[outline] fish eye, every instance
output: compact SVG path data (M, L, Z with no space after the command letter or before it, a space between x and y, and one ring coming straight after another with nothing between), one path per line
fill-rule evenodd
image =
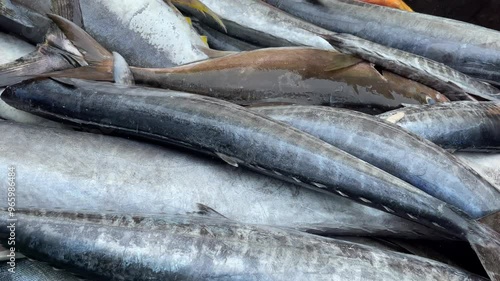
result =
M427 95L426 100L427 104L434 105L436 102L434 99L428 96Z

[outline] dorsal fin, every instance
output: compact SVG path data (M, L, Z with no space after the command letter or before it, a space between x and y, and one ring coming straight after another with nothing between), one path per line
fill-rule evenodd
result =
M134 77L127 62L126 61L119 53L115 52L113 52L113 74L114 80L116 84L125 85L134 85L135 83Z
M211 216L220 218L229 219L212 208L206 205L199 203L197 203L198 213L198 214L203 215Z

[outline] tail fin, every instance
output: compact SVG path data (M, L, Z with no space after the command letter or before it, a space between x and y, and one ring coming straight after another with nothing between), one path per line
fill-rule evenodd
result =
M480 222L478 222L475 228L471 232L468 237L469 242L474 250L478 256L483 266L491 280L496 281L500 281L500 233L494 230L487 225ZM498 212L496 216L498 219Z
M0 87L5 87L48 72L57 71L80 66L88 64L83 59L83 57L58 29L54 28L49 30L44 43L38 46L36 50L25 56L20 58L13 62L0 66Z
M500 234L500 212L497 212L487 216L480 219L480 223L487 226L493 230Z
M49 14L48 17L56 23L58 27L62 30L64 34L78 50L82 54L84 59L89 64L86 66L67 70L48 73L40 76L45 77L57 77L76 78L90 80L109 81L113 81L113 55L76 24L62 17L53 14Z

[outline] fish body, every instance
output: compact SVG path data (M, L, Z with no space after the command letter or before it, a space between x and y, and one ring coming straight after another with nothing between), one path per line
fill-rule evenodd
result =
M390 47L416 54L445 64L459 71L479 79L499 85L500 81L500 32L458 21L422 14L402 11L350 0L323 0L311 2L306 0L293 0L289 1L271 0L266 0L267 3L274 5L285 11L331 31L341 33L347 33Z
M498 151L500 148L500 133L498 129L500 125L500 102L464 102L445 103L430 107L407 107L385 113L378 116L402 127L447 149L454 150L471 150Z
M134 86L126 87L108 83L90 82L74 80L65 80L69 85L51 80L33 81L9 87L1 98L14 107L57 120L111 129L117 132L130 133L168 143L172 143L216 155L232 165L242 165L263 173L277 176L288 181L316 189L343 195L363 204L374 206L383 205L397 214L424 222L426 217L437 224L446 224L447 228L454 227L452 233L463 234L465 228L463 219L447 208L446 204L431 197L412 186L320 140L286 125L277 122L236 105L216 99L186 93ZM395 210L406 210L401 213Z
M58 208L66 210L90 210L94 211L111 210L123 213L172 213L187 214L200 212L199 204L210 206L226 217L245 223L281 226L326 235L342 235L387 236L417 238L426 237L440 239L440 234L420 225L337 196L328 196L246 170L235 168L210 158L180 152L168 147L161 147L115 137L56 129L0 122L0 129L6 133L0 141L0 169L7 170L11 164L19 171L16 177L17 184L22 187L16 191L17 204L18 208ZM3 174L0 180L7 182L7 173ZM6 202L1 202L0 206L7 207ZM6 189L1 192L7 197Z
M474 220L500 211L500 192L488 182L474 172L456 158L436 145L407 132L400 127L384 122L376 117L343 109L306 106L275 106L271 107L258 107L254 109L259 113L291 125L300 130L317 137L389 173L462 210Z
M369 106L383 108L399 107L402 103L425 104L446 101L446 97L423 85L388 72L380 73L370 64L361 62L357 59L337 52L310 48L295 47L293 48L270 48L241 53L167 69L154 69L132 68L135 79L139 83L205 95L226 100L243 105L267 103L282 103L337 106Z
M481 260L490 277L495 280L500 280L500 258L497 254L500 250L500 234L481 222L472 221L455 209L409 184L363 161L316 138L284 124L262 116L240 106L217 99L180 92L157 89L69 79L64 79L62 83L53 80L31 81L7 88L1 98L16 108L78 126L95 127L121 134L133 135L167 144L171 144L214 155L233 166L243 166L268 175L315 190L349 198L354 201L380 209L469 241Z
M108 50L119 52L131 65L146 67L167 67L210 58L203 50L208 49L198 35L181 14L172 7L160 0L123 1L113 0L98 0L94 1L79 1L85 30Z
M16 240L20 249L29 256L50 261L54 265L67 268L86 276L110 280L336 280L352 279L357 280L439 280L483 280L483 278L431 260L393 252L378 250L372 247L274 227L242 224L221 217L168 215L127 215L35 210L21 210L17 210ZM6 211L2 211L1 232L7 233Z
M484 153L457 152L455 155L479 174L489 181L500 190L500 154Z

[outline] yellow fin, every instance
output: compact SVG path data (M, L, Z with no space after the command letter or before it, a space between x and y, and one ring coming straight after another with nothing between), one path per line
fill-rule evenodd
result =
M208 45L208 40L207 36L201 35L200 37L203 42L204 42L207 47Z
M185 17L186 20L191 27L192 25L192 21L190 17Z
M363 61L363 60L357 57L350 55L343 54L339 53L334 55L334 59L325 69L325 71L335 71L349 67L357 64Z
M218 15L205 5L198 0L170 0L171 2L181 6L183 6L195 9L204 14L207 15L207 14L212 18L227 32L226 26L224 24ZM166 1L170 1L168 0L163 0Z

